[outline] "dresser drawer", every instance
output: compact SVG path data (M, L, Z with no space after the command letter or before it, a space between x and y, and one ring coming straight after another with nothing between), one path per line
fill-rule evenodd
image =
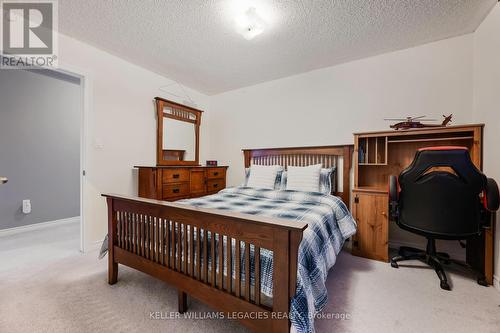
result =
M164 169L162 172L162 183L167 183L188 182L190 178L190 170L186 168L184 169Z
M210 179L224 178L225 180L225 175L226 171L225 168L208 168L207 171L207 178Z
M207 191L210 192L217 192L225 188L226 184L225 179L213 179L207 181Z
M185 196L190 194L189 185L189 183L180 183L178 184L173 184L163 185L162 190L162 195L163 199L167 199L172 198Z

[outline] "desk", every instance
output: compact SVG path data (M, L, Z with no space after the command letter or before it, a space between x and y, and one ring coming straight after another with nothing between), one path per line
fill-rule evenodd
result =
M388 246L389 242L388 195L388 176L393 175L398 175L412 162L418 148L438 146L463 146L468 148L473 162L478 169L482 170L483 152L483 124L416 129L403 131L390 131L354 133L354 182L352 207L352 213L358 224L358 232L353 238L352 253L355 255L387 262L389 258ZM484 273L489 284L493 283L493 264L495 221L492 220L491 226L485 229L482 235L467 241L466 261L474 268Z

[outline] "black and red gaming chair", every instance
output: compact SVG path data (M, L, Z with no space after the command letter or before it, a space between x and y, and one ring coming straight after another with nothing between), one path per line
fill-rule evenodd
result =
M407 247L401 247L398 255L391 259L391 266L398 268L398 261L418 259L423 261L434 268L440 280L441 289L451 290L441 263L453 263L464 264L449 258L448 254L436 252L435 239L464 240L480 234L483 228L489 221L487 211L496 211L499 207L499 194L496 182L492 179L485 176L472 162L467 148L461 147L434 147L420 149L409 167L402 171L398 178L391 176L389 180L390 210L391 220L395 221L399 227L410 232L421 235L427 238L427 247L426 251ZM486 285L484 274L479 274L478 283Z

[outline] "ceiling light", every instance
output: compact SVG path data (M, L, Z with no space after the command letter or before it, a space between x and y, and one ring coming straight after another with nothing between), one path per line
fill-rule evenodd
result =
M263 32L265 27L265 23L261 16L257 12L255 7L249 7L245 12L245 13L236 18L236 22L238 27L238 31L245 39L250 40Z

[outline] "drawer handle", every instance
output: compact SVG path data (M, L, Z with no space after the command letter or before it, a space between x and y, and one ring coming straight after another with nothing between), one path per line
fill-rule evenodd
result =
M181 191L177 188L175 188L174 190L173 188L173 193L178 193Z
M218 176L219 174L219 172L214 172L213 174L214 176Z
M180 174L175 174L172 176L174 179L178 179L180 176Z
M218 187L218 184L213 184L213 187L216 188Z

